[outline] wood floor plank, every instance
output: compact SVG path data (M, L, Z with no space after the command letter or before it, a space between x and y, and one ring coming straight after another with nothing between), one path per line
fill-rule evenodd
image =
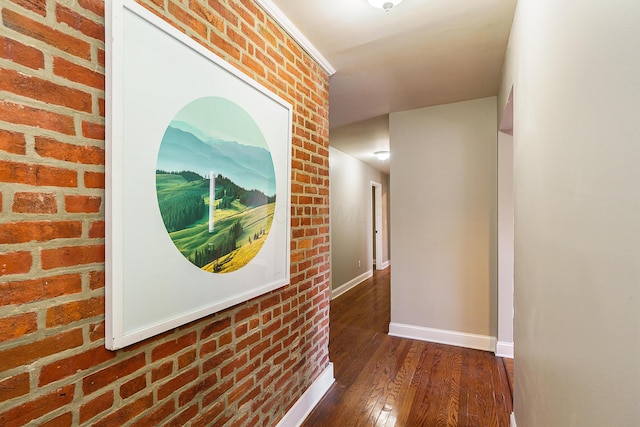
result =
M388 327L390 316L390 269L386 269L342 296L331 302L329 352L334 368L336 382L304 422L303 427L364 426L387 427L476 426L483 427L508 425L511 395L506 373L499 359L491 353L389 336Z

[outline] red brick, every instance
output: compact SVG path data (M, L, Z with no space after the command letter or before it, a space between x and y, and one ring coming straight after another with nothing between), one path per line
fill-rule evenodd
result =
M26 9L36 13L42 16L46 16L46 0L9 0L14 3L19 5Z
M77 238L81 236L82 230L82 223L79 221L63 221L59 222L47 221L36 221L34 222L0 223L0 244L10 244L30 242L41 242L64 238Z
M99 420L92 425L94 427L111 427L124 425L127 421L131 420L140 414L153 407L154 403L153 400L153 396L150 394L122 407L115 412Z
M202 37L202 38L206 39L207 35L207 28L205 24L200 21L173 2L169 2L168 7L168 12L172 15L192 31L196 33Z
M232 333L229 331L219 336L218 340L219 346L222 347L231 343L233 339Z
M90 37L104 42L105 31L103 26L89 19L70 9L59 4L56 4L56 18L57 22L66 24L70 27L77 30Z
M112 359L115 357L115 353L106 350L103 345L84 352L74 355L70 357L58 360L43 367L40 372L38 385L41 387L52 382L74 375L78 372L92 368Z
M276 293L271 296L267 298L262 300L260 303L260 310L264 312L265 311L274 306L275 306L280 303L280 293Z
M151 358L152 362L154 362L164 358L166 358L195 344L197 336L195 331L174 340L160 344L153 349L151 353Z
M238 401L238 407L241 407L248 402L249 402L256 398L260 393L260 387L255 387L245 395L242 399ZM247 425L255 425L255 423L250 423Z
M2 19L5 26L27 36L43 42L69 54L88 60L91 59L91 48L89 43L54 29L46 25L31 19L6 8L2 10Z
M204 391L209 390L217 384L217 375L214 373L204 377L201 381L194 385L188 388L180 394L178 399L178 403L180 407L184 406L191 402L200 394Z
M213 45L219 47L222 51L226 53L234 59L239 60L241 55L240 50L231 43L214 32L211 32L209 38Z
M232 26L237 27L239 22L239 17L231 10L225 6L225 3L215 0L208 0L208 5L220 15L227 24Z
M164 399L186 385L197 380L199 375L199 367L195 367L189 370L188 370L174 378L169 381L158 388L157 396L159 401Z
M39 427L71 427L73 422L73 415L71 412L67 412L52 419L43 423L39 424Z
M250 335L246 338L237 343L236 348L237 351L240 351L253 344L254 344L260 340L260 331L257 331Z
M246 50L247 43L246 39L243 35L236 31L231 27L227 27L226 29L226 33L228 37L233 43L234 45L238 47L242 50Z
M204 361L203 366L203 372L207 372L218 367L226 361L233 357L233 351L229 349L225 349L211 357L211 358Z
M229 380L225 382L220 384L214 389L203 397L203 406L207 406L216 401L223 395L233 387L234 383L233 379L229 379Z
M105 221L97 221L91 223L89 231L89 238L104 238L105 236Z
M13 70L4 69L0 69L0 90L10 92L22 96L27 97L50 104L58 105L85 112L90 112L92 107L91 95L85 92L50 82L40 78L22 74Z
M134 356L107 367L88 376L83 379L83 391L85 396L110 385L118 379L129 375L145 367L145 357L144 353L140 353Z
M105 151L102 147L83 145L79 145L60 142L52 138L40 137L36 137L35 142L35 151L42 157L52 158L69 162L86 164L105 165Z
M234 319L235 322L238 323L252 316L254 316L258 313L259 309L258 308L258 304L254 304L254 305L249 306L242 309L237 312Z
M0 35L0 58L8 59L21 65L34 69L40 69L44 67L44 54L36 48L25 45L19 42Z
M124 399L130 397L140 391L145 389L147 384L146 383L146 373L124 383L120 388L120 396Z
M220 373L222 379L232 376L234 372L245 365L248 361L248 357L246 353L243 353L235 357L236 358L221 368Z
M101 117L105 117L105 113L106 107L105 101L103 98L99 98L98 101L99 114Z
M0 103L0 120L20 125L25 125L50 130L68 135L75 135L75 125L72 117L35 108L9 102L1 100Z
M51 412L72 402L74 397L74 385L67 385L48 394L34 399L0 414L0 423L5 427L21 426L25 425L31 421Z
M89 325L89 337L91 342L94 342L105 338L105 321Z
M173 362L169 361L164 363L158 367L152 370L152 384L170 375L173 371Z
M33 312L29 313L25 313L10 317L0 318L0 342L18 338L25 335L33 333L37 331L37 314Z
M112 390L109 390L108 392L95 398L94 399L82 404L80 408L80 422L84 424L87 421L99 414L104 412L112 407L114 403L114 394Z
M0 380L0 402L3 402L13 398L29 394L30 390L30 383L28 371L23 373L19 374Z
M82 123L82 135L87 138L92 139L101 140L105 140L105 126L101 124L84 121Z
M200 339L205 339L214 334L222 331L229 328L231 325L231 317L225 317L225 318L218 320L211 324L205 326L201 332Z
M262 338L266 338L280 329L282 325L282 321L280 319L276 319L275 321L261 329Z
M223 402L215 402L213 406L205 410L200 412L199 416L191 422L191 427L206 427L210 425L220 426L225 425L231 416L230 414L225 417L218 419L219 416L224 412L226 408Z
M65 198L65 206L66 212L71 213L98 213L102 204L102 198L98 196L70 195L66 195Z
M161 425L163 420L167 419L168 417L174 413L175 409L175 404L173 400L171 400L158 407L153 411L135 421L134 423L130 424L130 427L141 427L156 426Z
M0 277L5 275L20 274L29 272L32 264L32 257L30 252L23 251L21 252L0 253Z
M259 355L264 351L268 349L271 345L271 340L267 339L261 342L250 350L250 354L249 356L251 360L252 360Z
M200 349L200 358L202 358L218 350L219 346L216 340L209 340L211 341L204 342L201 344Z
M188 424L188 422L197 416L200 413L197 403L195 403L188 407L184 410L178 414L178 416L169 421L162 426L166 427L182 427Z
M0 150L15 154L26 154L26 143L25 139L24 134L0 129Z
M40 193L18 192L15 193L12 207L12 211L18 213L44 214L51 213L57 213L57 203L55 194L51 193Z
M260 360L254 360L247 365L243 367L235 369L235 379L236 383L241 381L248 376L256 372L261 365Z
M189 9L197 15L203 19L208 22L209 25L217 30L217 31L222 32L224 31L224 22L219 15L213 13L207 8L201 2L197 0L189 0Z
M0 372L20 366L27 365L34 361L50 355L81 346L83 342L82 333L81 329L75 329L70 331L51 336L46 338L17 347L7 349L0 352Z
M41 250L41 267L46 270L57 268L94 263L103 263L105 259L105 245L101 245L83 246L67 247L52 249L45 249Z
M98 63L101 67L105 67L106 63L106 53L104 49L98 49L97 57Z
M82 288L82 284L80 275L76 274L65 275L41 278L32 280L0 283L0 306L23 304L61 296L79 293Z
M97 172L84 172L84 184L86 188L100 188L105 189L105 174Z
M93 271L89 273L89 279L90 289L94 290L96 289L103 288L105 285L105 271Z
M182 369L191 364L195 362L197 357L197 354L195 349L193 349L183 354L178 357L178 369Z
M105 10L104 8L105 4L104 0L78 0L79 5L84 8L88 10L101 17L105 17Z
M229 392L227 396L228 405L232 405L234 403L242 397L252 389L254 385L254 378L249 378L241 384L235 386L234 389Z
M51 307L47 309L46 324L48 328L66 325L74 322L105 314L104 313L104 297L97 297L86 300L76 301L56 306Z
M239 325L235 328L235 337L238 338L244 335L248 332L248 324L244 323Z
M77 187L77 173L71 170L41 165L34 165L5 161L0 161L0 182L20 183L29 185L44 186L73 187Z

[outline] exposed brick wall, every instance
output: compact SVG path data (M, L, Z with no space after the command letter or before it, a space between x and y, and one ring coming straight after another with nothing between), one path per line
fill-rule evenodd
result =
M104 349L105 111L104 0L3 0L0 5L0 425L11 426L33 422L39 425L153 426L158 425L274 425L327 366L329 286L328 129L328 79L321 69L251 0L139 0L145 6L293 104L291 285L114 353Z

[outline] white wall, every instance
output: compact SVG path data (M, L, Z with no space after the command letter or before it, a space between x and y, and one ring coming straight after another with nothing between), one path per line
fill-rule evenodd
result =
M518 427L557 426L640 426L640 203L640 2L633 0L583 1L518 0L503 88L514 87L515 217L515 414Z
M390 116L390 137L393 160L391 167L391 249L394 259L391 281L391 332L408 336L407 331L414 330L425 339L436 336L453 338L456 333L478 335L485 339L482 347L491 347L489 340L497 335L496 234L497 126L496 97L395 113Z
M383 228L383 262L389 262L387 202L389 183L389 179L387 175L331 146L329 152L330 176L331 255L331 283L334 290L367 274L371 274L373 270L373 250L370 244L371 234L371 180L382 184Z

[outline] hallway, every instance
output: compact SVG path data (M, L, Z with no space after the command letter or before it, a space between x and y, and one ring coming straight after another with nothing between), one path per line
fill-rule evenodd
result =
M375 271L372 278L331 302L329 351L331 360L334 364L336 382L305 421L304 427L367 425L372 426L480 426L508 426L513 403L503 360L488 352L387 336L390 317L390 267L382 271Z

